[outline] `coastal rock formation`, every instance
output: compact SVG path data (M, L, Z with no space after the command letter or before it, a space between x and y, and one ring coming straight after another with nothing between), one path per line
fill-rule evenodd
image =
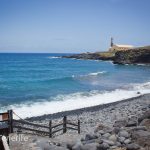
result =
M113 60L114 56L114 53L112 52L96 52L94 53L85 53L70 55L66 56L62 56L62 58L70 58L81 59L88 60L86 59L97 60Z
M124 51L120 51L116 52L114 60L114 63L121 64L135 64L140 63L138 64L142 63L140 64L146 64L150 63L150 49L132 49L130 50Z
M141 47L128 50L124 51L119 51L103 52L87 53L77 54L73 55L63 56L63 58L69 58L82 59L101 60L110 60L117 64L150 64L150 46L146 46L148 47Z

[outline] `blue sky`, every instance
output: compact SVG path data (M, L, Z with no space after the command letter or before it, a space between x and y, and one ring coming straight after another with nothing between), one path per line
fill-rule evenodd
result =
M91 51L103 51L108 49L110 42L110 37L113 36L114 38L114 42L121 44L129 44L137 46L150 45L150 0L0 0L0 52L56 52L60 53L65 52L80 52Z

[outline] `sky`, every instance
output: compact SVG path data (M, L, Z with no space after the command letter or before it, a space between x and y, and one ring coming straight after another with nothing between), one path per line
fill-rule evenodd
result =
M113 37L114 39L114 43L121 44L127 44L131 45L138 46L150 45L150 0L0 0L0 52L16 52L20 53L29 52L46 53L44 52L53 53L75 53L84 52L105 51L109 49L110 43L110 38Z

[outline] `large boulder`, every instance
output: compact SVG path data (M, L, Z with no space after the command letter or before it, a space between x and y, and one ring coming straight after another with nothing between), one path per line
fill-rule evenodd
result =
M127 127L131 127L139 125L138 124L138 117L133 115L128 118L128 122L126 126Z
M114 125L112 126L115 127L120 127L118 128L122 127L125 127L127 124L128 123L127 120L123 119L124 120L119 120L115 121Z
M150 130L150 119L144 119L140 124L141 126L145 126L149 132Z
M105 133L105 134L101 136L104 138L108 138L112 135L109 133Z
M80 150L98 150L99 148L99 144L97 143L92 143L88 144L82 145Z
M114 146L116 144L114 142L110 140L102 139L103 143L106 143L111 146Z
M85 141L92 140L93 139L97 139L99 137L95 134L91 133L90 134L86 134L85 137Z
M81 150L81 148L83 145L79 140L72 148L72 150Z
M145 112L142 116L138 118L138 121L139 123L143 121L142 120L146 119L150 119L150 110L149 110Z
M138 144L132 143L133 144L129 144L126 146L127 150L136 150L140 149L140 146Z
M111 134L113 135L109 136L109 140L110 140L116 143L117 141L117 136L115 134Z
M99 145L99 150L108 150L110 148L109 144L105 143L103 143Z
M94 132L102 131L103 133L103 134L107 132L110 132L110 129L112 131L109 127L102 124L99 124L96 128Z
M146 146L150 146L150 132L149 131L139 130L137 131L133 131L131 134L132 140L134 141L141 146L146 147Z
M129 133L125 130L123 130L119 132L119 136L121 137L128 138L129 137Z

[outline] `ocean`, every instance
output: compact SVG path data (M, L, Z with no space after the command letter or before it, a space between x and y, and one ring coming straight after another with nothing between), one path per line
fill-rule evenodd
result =
M138 96L146 93L150 93L150 66L146 65L117 65L109 61L81 60L62 58L60 57L67 54L33 54L5 53L1 53L0 56L0 112L12 109L23 118L59 112L67 110L71 110L75 109L103 104Z

